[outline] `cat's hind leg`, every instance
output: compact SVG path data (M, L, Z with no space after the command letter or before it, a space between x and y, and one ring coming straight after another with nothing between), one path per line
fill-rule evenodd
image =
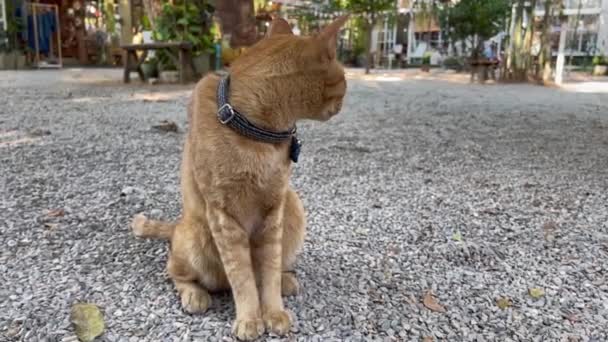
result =
M173 281L180 297L183 309L190 313L198 313L205 312L212 302L208 291L218 290L228 286L223 270L213 262L213 252L209 247L204 230L200 229L192 222L184 221L177 226L171 242L171 248L167 268L167 272Z
M182 306L185 311L189 313L202 313L207 310L211 303L211 298L208 292L201 286L195 282L187 281L183 281L172 279L180 297Z
M297 194L293 189L289 189L287 194L283 218L282 255L282 262L281 291L283 296L292 296L299 292L300 287L294 272L293 271L295 264L296 258L302 247L304 241L306 230L306 223L305 212L301 201Z

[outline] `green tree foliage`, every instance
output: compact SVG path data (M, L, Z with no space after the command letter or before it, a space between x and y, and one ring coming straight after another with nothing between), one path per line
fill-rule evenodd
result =
M369 74L371 59L371 52L372 30L379 18L383 16L384 12L394 11L396 8L396 2L393 0L338 0L333 2L337 8L341 8L345 9L354 15L359 16L365 19L364 21L367 37L365 51L366 49L365 69L365 73Z
M440 8L439 13L440 23L449 36L452 41L470 41L474 48L472 53L472 57L479 55L483 46L482 43L495 35L505 28L505 23L511 8L509 0L462 0L454 4L449 4Z
M202 14L201 8L194 3L184 2L174 4L166 3L162 6L162 10L156 20L155 28L153 32L153 37L155 41L168 42L188 42L192 44L194 54L198 55L202 53L212 53L214 50L213 42L214 32L207 25L205 18ZM167 69L175 69L175 62L168 52L162 50L157 52L159 62Z

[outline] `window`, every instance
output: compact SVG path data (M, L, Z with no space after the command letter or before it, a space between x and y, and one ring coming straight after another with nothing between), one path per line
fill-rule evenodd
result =
M599 15L581 15L578 19L576 15L574 16L570 16L568 24L567 49L576 52L585 53L595 46L597 42L597 34L599 27ZM576 35L574 34L576 29Z
M416 42L425 42L423 43L429 42L429 48L440 50L447 47L447 41L442 43L441 39L441 35L440 31L432 31L430 32L418 32L414 34Z
M382 29L378 31L377 36L377 43L378 51L382 53L382 55L386 55L393 52L393 48L395 43L395 32L396 28L394 25L390 25L386 19L382 25Z
M0 29L5 30L7 29L6 15L5 8L6 8L5 4L5 0L0 0Z
M565 0L564 2L566 10L567 9L578 9L580 5L582 9L595 8L599 8L601 5L601 0Z
M586 9L601 8L601 0L563 0L564 8L570 10L575 10L579 8L579 4L581 5L581 9ZM544 1L538 1L536 5L536 10L544 10Z
M5 0L0 0L0 31L6 31L7 29L7 22ZM8 43L8 39L6 38L5 37L4 41L0 41L0 45L2 45Z
M573 53L586 53L593 49L597 45L600 16L598 15L581 15L577 18L576 14L568 17L568 30L566 38L566 50ZM559 18L554 18L551 37L552 43L552 48L556 51L558 50L560 33L561 29Z

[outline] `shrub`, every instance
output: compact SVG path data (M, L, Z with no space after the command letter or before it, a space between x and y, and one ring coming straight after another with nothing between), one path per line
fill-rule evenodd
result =
M430 65L431 57L430 55L424 55L422 58L422 64L425 65Z
M443 62L443 66L448 69L450 69L460 71L464 69L464 64L465 64L463 59L458 57L446 57Z
M608 65L608 56L595 56L592 61L592 63L594 66L599 65Z

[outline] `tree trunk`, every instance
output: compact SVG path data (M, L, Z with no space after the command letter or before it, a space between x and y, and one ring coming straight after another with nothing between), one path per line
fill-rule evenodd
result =
M559 46L556 67L555 83L561 86L563 79L563 72L565 61L565 51L566 41L568 26L568 20L563 18L562 17L561 25Z
M508 17L506 20L507 23L506 27L508 31L508 40L506 44L504 55L504 59L502 63L501 79L506 80L510 78L510 72L512 63L513 47L514 23L514 11L512 7Z
M551 33L550 27L551 23L551 18L553 15L553 9L552 4L553 0L545 0L544 5L544 14L542 28L541 45L541 49L539 57L539 67L537 71L536 78L544 84L549 83L552 72L552 53L550 37Z
M426 32L428 36L427 41L427 50L430 50L431 46L431 40L432 36L431 32L433 13L433 7L432 0L430 4L429 3L430 8L429 8L427 13L426 14L427 20L426 18L427 24L427 32Z
M526 9L527 19L526 26L526 30L524 38L524 48L523 52L524 60L522 73L525 80L529 78L531 70L534 64L534 57L532 54L532 45L535 32L534 8L535 10L537 0L532 0L530 7Z
M371 56L371 49L372 41L373 29L375 25L375 17L376 16L372 15L367 34L366 49L365 73L366 74L370 74Z
M523 46L524 48L523 33L524 10L525 0L518 0L516 9L515 10L515 18L513 22L514 26L513 35L511 38L513 41L511 45L512 50L510 64L508 67L509 71L508 72L512 81L523 81L524 77L522 74L522 70L524 70L524 65Z
M162 1L160 0L143 0L144 9L149 20L151 27L153 30L155 29L156 19L160 14L162 10Z

